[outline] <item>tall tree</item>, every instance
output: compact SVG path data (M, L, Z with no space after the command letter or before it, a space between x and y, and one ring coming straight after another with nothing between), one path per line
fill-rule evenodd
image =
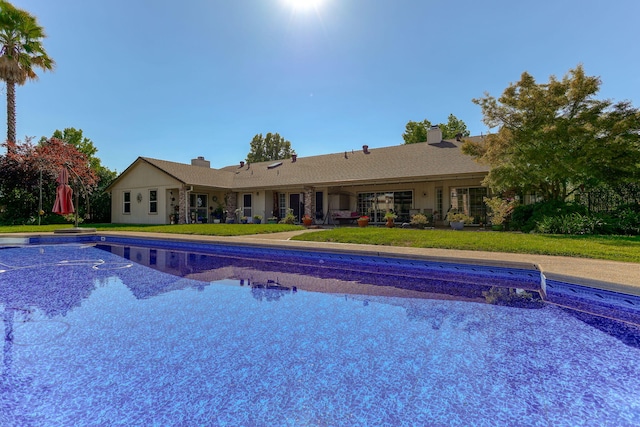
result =
M26 222L31 217L37 216L40 181L42 175L43 201L43 208L46 212L51 210L55 198L56 178L63 167L71 167L70 181L74 182L79 178L83 184L75 184L76 188L83 196L91 193L97 184L96 174L91 170L86 156L78 151L75 147L60 140L52 138L45 144L35 146L28 140L22 144L17 144L9 140L1 146L6 147L6 154L0 157L0 204L5 207L0 219L4 222Z
M36 18L25 11L16 8L5 0L0 0L0 79L6 82L7 110L7 140L16 142L16 116L15 85L24 85L27 80L34 80L38 77L34 69L39 68L45 71L54 69L54 62L47 54L42 44L42 40L45 36L44 29L38 25Z
M489 133L482 143L466 141L462 148L464 152L491 166L491 170L484 182L496 192L512 189L535 192L548 200L563 200L579 187L591 187L602 183L611 184L637 181L640 177L640 113L627 102L613 103L608 100L595 99L601 83L599 78L586 75L581 64L559 80L551 76L548 83L538 84L530 74L523 73L520 80L506 88L501 97L497 99L488 94L472 101L482 108L484 123L491 128L498 128L497 133Z
M290 158L295 152L291 147L291 143L278 134L267 133L264 137L262 134L255 135L250 144L251 149L247 156L247 161L253 163L257 162L283 159Z
M455 115L451 114L448 117L448 122L445 124L440 124L439 126L443 133L443 139L455 139L459 134L462 138L467 137L471 134L470 133L466 126L465 122L459 119Z
M59 139L75 147L79 151L85 155L89 161L91 168L95 170L101 166L101 160L95 155L98 151L91 139L87 138L83 135L82 129L66 128L62 131L56 129L52 134L51 138ZM43 136L39 141L39 145L45 145L50 139Z
M418 143L427 141L427 133L432 125L430 121L425 119L420 122L410 121L406 124L405 131L402 136L406 144ZM455 139L459 134L463 137L468 137L470 134L465 123L454 115L451 113L448 117L448 121L446 124L442 123L438 125L442 132L442 139Z
M110 208L110 195L104 191L108 185L116 178L117 173L103 166L100 159L96 155L98 151L92 140L84 136L82 129L66 128L63 131L55 130L51 138L41 137L39 144L41 146L47 145L51 139L56 139L61 140L74 147L80 152L84 154L89 164L90 169L94 172L97 178L97 185L95 189L88 198L88 204L86 208L85 217L89 217L94 222L110 222L111 209ZM92 210L89 215L89 205Z
M427 133L431 126L431 122L425 118L422 122L409 121L405 127L405 131L402 136L406 144L411 144L416 143L423 142L427 141Z

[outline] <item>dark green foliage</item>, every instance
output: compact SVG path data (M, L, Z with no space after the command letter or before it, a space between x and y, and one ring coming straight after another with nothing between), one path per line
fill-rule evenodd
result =
M613 212L611 223L612 233L623 235L640 235L640 204L631 204L620 206Z
M587 209L583 206L578 204L569 203L557 200L552 200L545 202L540 202L528 205L520 205L513 211L509 225L509 230L518 230L527 233L535 230L537 223L541 221L545 217L551 217L569 215L573 213L585 214Z
M635 206L640 206L640 182L631 182L627 183L621 183L614 185L601 184L588 189L585 194L581 196L579 201L586 206L592 212L609 212L616 211L619 206L624 205L632 207Z
M608 213L593 212L586 214L575 212L569 214L553 215L547 215L537 222L536 231L541 233L554 234L591 235L595 234L606 235L612 234L621 235L640 235L640 205L634 204L622 206L612 212Z
M540 202L535 204L518 206L513 212L509 226L510 230L517 230L527 233L534 231L547 234L597 235L640 235L640 204L631 204L623 205L610 212L588 212L585 206L575 203L569 203L553 200L546 202Z
M574 213L565 215L545 216L537 224L536 231L547 234L560 234L583 235L606 234L610 229L604 217L598 214L582 214L575 212Z
M601 83L599 78L586 75L582 66L577 66L560 80L551 75L548 83L538 84L531 75L525 72L517 83L510 84L498 99L488 94L472 101L482 108L484 124L498 132L488 134L482 141L465 141L463 152L490 166L491 170L483 182L496 193L511 190L522 192L534 192L545 199L570 200L580 189L588 191L603 185L614 187L640 181L640 111L629 103L596 99Z
M292 150L290 141L286 140L277 133L276 134L268 133L264 136L260 134L255 135L250 144L251 148L246 160L250 163L266 161L279 160L291 158L292 154L296 154L294 150Z
M426 119L420 122L410 121L405 125L405 131L402 135L405 144L410 144L423 142L427 142L427 132L431 126L431 122Z
M405 131L402 135L405 144L410 144L423 142L427 142L427 133L432 125L430 121L425 119L419 122L411 121L408 122L405 127ZM438 125L442 133L442 139L455 139L459 133L462 137L468 137L470 133L467 128L466 123L452 114L449 114L447 123L442 123Z
M88 214L87 222L94 223L107 223L111 222L111 199L110 194L105 192L105 190L117 176L117 173L101 166L96 172L98 176L99 180L96 190L90 195L89 200L90 211Z

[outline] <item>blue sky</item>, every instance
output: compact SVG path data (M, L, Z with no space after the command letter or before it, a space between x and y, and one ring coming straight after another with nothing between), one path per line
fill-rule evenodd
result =
M450 113L465 121L473 136L487 131L479 107L470 101L488 92L497 97L526 70L542 83L552 74L561 77L581 62L587 74L603 79L599 97L640 103L639 0L544 0L521 2L510 0L316 0L315 9L294 8L290 0L15 0L11 3L35 15L48 34L44 46L57 64L53 73L40 73L40 79L17 88L17 138L49 136L57 129L78 128L95 143L103 165L121 172L140 155L187 163L194 157L205 156L216 168L238 163L246 157L251 139L258 133L277 132L290 141L299 157L358 149L365 143L372 148L403 144L402 135L407 121L427 119L434 123L445 122ZM1 108L0 119L6 124L6 107Z

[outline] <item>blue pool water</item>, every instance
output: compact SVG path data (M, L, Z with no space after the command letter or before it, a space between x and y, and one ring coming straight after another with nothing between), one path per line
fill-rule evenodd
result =
M426 426L516 425L521 426L640 426L640 334L638 324L638 298L600 292L596 295L576 285L547 282L547 296L563 306L543 302L538 295L540 276L534 269L505 269L397 259L261 249L154 242L105 242L34 246L0 249L0 305L4 334L0 371L0 426L65 426L70 425L139 426Z

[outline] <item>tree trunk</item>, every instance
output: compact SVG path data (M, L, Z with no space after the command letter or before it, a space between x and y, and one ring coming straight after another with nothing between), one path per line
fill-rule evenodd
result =
M16 132L15 95L15 82L8 81L6 82L7 98L7 140L12 142L16 142Z

